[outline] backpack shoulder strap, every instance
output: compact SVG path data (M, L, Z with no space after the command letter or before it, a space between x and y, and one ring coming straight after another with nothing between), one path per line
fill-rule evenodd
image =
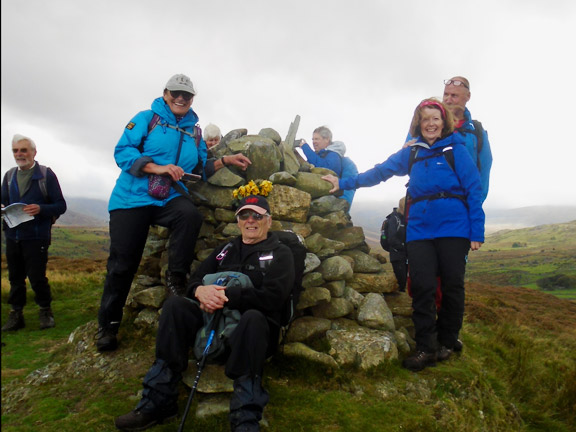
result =
M49 198L47 190L47 167L43 165L39 165L39 168L42 175L42 177L39 181L39 186L45 201L49 201Z
M18 168L17 167L13 167L9 169L6 174L8 190L8 196L9 200L11 198L9 197L11 185L14 179L15 179L16 173Z
M139 151L142 153L143 151L144 143L147 137L150 133L160 122L160 117L158 114L154 113L149 123L148 122L147 132L145 136L142 139L138 147Z
M477 149L478 153L480 153L483 147L483 140L484 130L481 122L477 120L472 120L472 122L474 126L474 132L477 138Z
M444 157L449 165L454 172L455 170L455 162L453 150L452 146L448 146L443 149L443 153Z
M416 160L419 151L419 147L417 146L412 146L409 158L408 174L410 174L411 170L413 165Z

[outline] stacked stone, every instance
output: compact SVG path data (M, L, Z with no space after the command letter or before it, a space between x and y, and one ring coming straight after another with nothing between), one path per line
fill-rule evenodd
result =
M221 169L206 182L189 183L188 187L204 216L204 221L195 250L197 258L192 267L191 271L217 247L240 234L234 215L233 190L253 179L257 184L265 178L273 182L273 189L268 198L273 218L272 230L291 230L300 235L308 250L303 284L304 288L298 306L299 316L290 326L283 348L285 355L302 356L332 367L351 366L367 369L389 360L398 358L398 354L409 352L412 341L411 300L405 293L398 292L396 280L383 255L371 252L365 240L363 228L354 226L347 211L349 203L330 194L330 184L320 178L331 171L311 166L297 156L292 149L298 122L294 122L284 142L274 129L264 129L257 135L248 135L245 129L234 130L226 135L218 146L212 149L215 158L241 152L253 162L245 172L229 166ZM165 298L162 276L167 268L166 240L168 236L166 228L154 227L149 236L144 257L127 306L137 310L136 326L151 327L157 325L159 310ZM314 348L330 346L328 351Z

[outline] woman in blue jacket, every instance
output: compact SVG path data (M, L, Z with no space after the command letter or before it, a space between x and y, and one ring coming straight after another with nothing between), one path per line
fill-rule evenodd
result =
M479 249L484 241L484 213L482 209L482 190L479 174L474 162L463 144L461 136L453 133L452 115L439 100L432 98L423 100L416 108L410 130L411 136L418 137L416 142L392 155L386 161L359 175L339 180L331 175L322 177L333 185L331 192L344 189L373 186L394 176L410 175L408 194L411 200L407 230L407 251L413 301L413 321L415 326L416 352L402 362L406 369L417 371L436 364L437 359L447 360L455 347L462 324L464 311L464 277L468 251ZM435 301L438 274L442 279L442 308L437 312Z
M203 219L202 215L189 198L184 196L174 188L175 183L184 186L180 181L184 175L204 166L206 162L207 150L200 131L196 126L198 117L191 107L196 92L190 78L184 75L174 75L167 83L162 96L154 100L150 110L140 112L128 123L115 149L114 155L121 172L114 188L109 202L110 222L110 253L107 264L107 273L98 317L99 325L96 345L99 351L115 350L117 346L116 337L131 284L140 262L150 226L154 224L170 228L169 259L166 282L169 293L180 294L185 290L186 277L193 259L194 248ZM165 197L152 196L149 192L149 176L162 175L168 178L171 185Z

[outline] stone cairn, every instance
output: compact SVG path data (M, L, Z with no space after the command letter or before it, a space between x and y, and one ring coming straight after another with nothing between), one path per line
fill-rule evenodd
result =
M245 172L230 166L221 169L205 182L189 183L188 187L205 218L195 249L197 260L193 263L191 271L217 247L240 234L234 215L233 190L253 179L257 184L265 178L273 183L273 189L268 198L273 219L272 230L291 230L301 236L308 250L302 292L297 309L299 315L290 326L281 349L286 356L300 356L333 368L349 366L365 370L409 352L414 345L411 302L407 294L399 292L393 272L385 267L386 259L383 255L369 251L362 227L354 227L349 215L347 202L330 194L331 185L320 177L333 171L322 168L314 168L292 150L299 121L297 116L283 142L276 130L265 128L256 135L248 135L246 128L230 131L212 151L214 158L242 152L253 162ZM167 228L153 227L150 232L139 272L132 287L127 306L135 317L134 325L139 328L156 328L162 304L165 299L164 276L167 265L166 243L169 234ZM232 391L232 382L225 377L221 366L208 366L204 371L198 387L198 393L220 394ZM195 374L194 359L183 380L191 387ZM219 403L211 395L203 407L211 413ZM226 399L219 404L226 410Z

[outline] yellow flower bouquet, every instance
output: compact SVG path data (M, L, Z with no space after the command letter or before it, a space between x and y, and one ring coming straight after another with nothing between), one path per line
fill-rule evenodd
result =
M258 186L252 179L249 183L234 190L233 193L234 198L239 200L247 196L252 195L261 195L265 197L269 195L273 188L272 182L268 180L262 180Z

